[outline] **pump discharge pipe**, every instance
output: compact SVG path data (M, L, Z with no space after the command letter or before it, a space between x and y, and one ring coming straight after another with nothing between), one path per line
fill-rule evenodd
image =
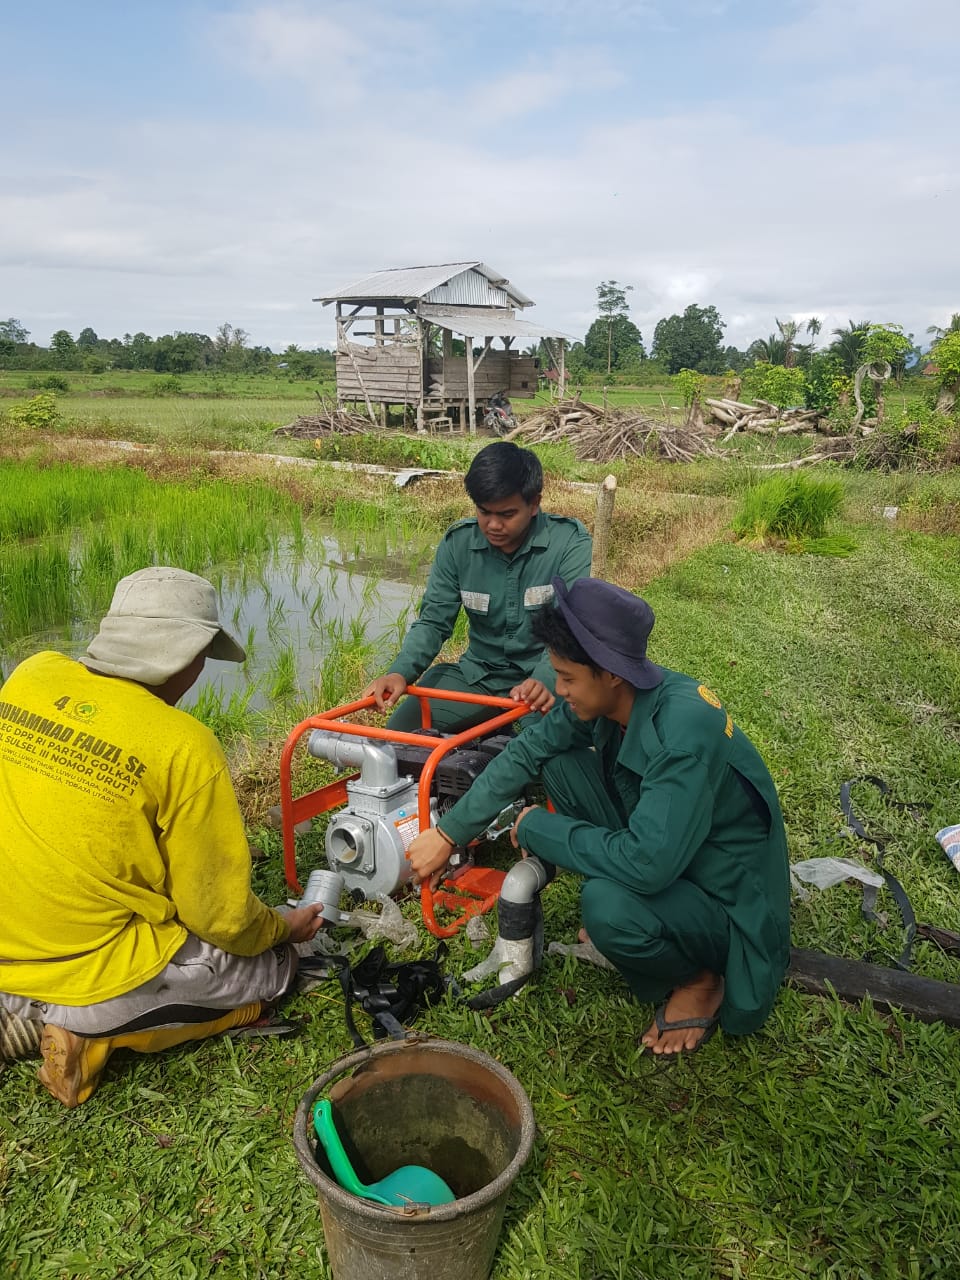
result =
M485 960L462 975L464 981L477 982L496 972L500 986L528 978L540 962L541 956L535 954L535 937L537 922L540 917L538 894L555 876L557 867L534 856L529 856L516 864L505 877L498 902L498 937L491 952Z

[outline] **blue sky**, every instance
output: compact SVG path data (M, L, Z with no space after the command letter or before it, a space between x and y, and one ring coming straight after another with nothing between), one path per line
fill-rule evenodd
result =
M332 345L332 317L311 298L382 267L479 259L501 270L538 304L529 317L581 337L595 313L596 284L609 277L631 286L631 312L649 346L657 320L694 302L717 305L735 345L772 331L775 318L821 316L825 331L852 318L901 323L919 336L960 308L960 93L960 2L937 0L912 8L890 0L591 0L493 0L483 5L446 0L287 3L172 0L159 4L50 2L31 7L6 1L0 7L7 122L0 143L0 318L15 316L44 344L57 328L92 327L102 336L240 327L262 345Z

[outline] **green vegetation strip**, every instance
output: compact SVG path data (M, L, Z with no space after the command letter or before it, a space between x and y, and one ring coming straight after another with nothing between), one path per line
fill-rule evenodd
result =
M798 1280L802 1277L877 1280L954 1276L960 1271L959 1040L955 1031L785 990L763 1031L743 1041L719 1035L695 1058L668 1065L640 1055L635 1044L652 1011L632 1005L616 976L568 959L548 958L538 981L521 998L483 1017L450 1002L424 1015L422 1029L491 1052L514 1072L531 1095L539 1127L533 1159L512 1190L493 1280ZM954 623L960 609L960 539L900 531L872 519L855 530L857 551L844 559L759 552L732 543L713 546L668 571L646 590L658 614L651 650L657 660L701 676L761 746L781 790L793 856L870 856L842 835L837 794L841 780L869 771L886 777L898 798L929 806L918 820L888 808L867 790L859 807L866 823L887 838L889 861L924 919L955 926L960 882L932 837L939 825L960 820L960 668ZM154 1058L118 1055L93 1101L66 1113L36 1085L33 1062L7 1066L3 1076L0 1256L17 1277L329 1277L316 1198L296 1164L290 1134L292 1112L309 1083L349 1048L338 987L331 983L291 1003L305 1030L298 1041L216 1042ZM885 893L886 931L861 922L857 889L846 884L794 905L796 943L850 956L897 952L900 936L895 909ZM566 876L545 893L548 938L573 939L578 924L577 883ZM274 902L284 895L278 833L260 831L256 887ZM955 982L960 966L921 942L916 972ZM461 936L452 945L446 967L456 974L479 955ZM302 868L321 856L311 836Z

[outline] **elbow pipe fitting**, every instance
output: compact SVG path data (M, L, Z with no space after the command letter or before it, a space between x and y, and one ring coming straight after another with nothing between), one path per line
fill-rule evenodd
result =
M375 744L368 740L318 729L312 732L308 740L308 754L330 761L340 769L360 767L362 784L367 787L379 789L392 787L398 782L397 759L394 747L390 743Z
M499 936L505 940L513 941L533 938L536 921L536 903L539 892L553 879L557 869L551 864L542 862L539 858L532 856L517 863L508 873L502 886L498 906Z

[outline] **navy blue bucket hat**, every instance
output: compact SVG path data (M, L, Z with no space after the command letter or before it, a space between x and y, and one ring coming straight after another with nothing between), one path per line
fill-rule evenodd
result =
M568 589L560 577L553 580L555 603L580 646L597 666L619 676L638 689L652 689L664 680L664 671L646 657L646 646L656 618L648 602L626 590L596 578L580 578Z

